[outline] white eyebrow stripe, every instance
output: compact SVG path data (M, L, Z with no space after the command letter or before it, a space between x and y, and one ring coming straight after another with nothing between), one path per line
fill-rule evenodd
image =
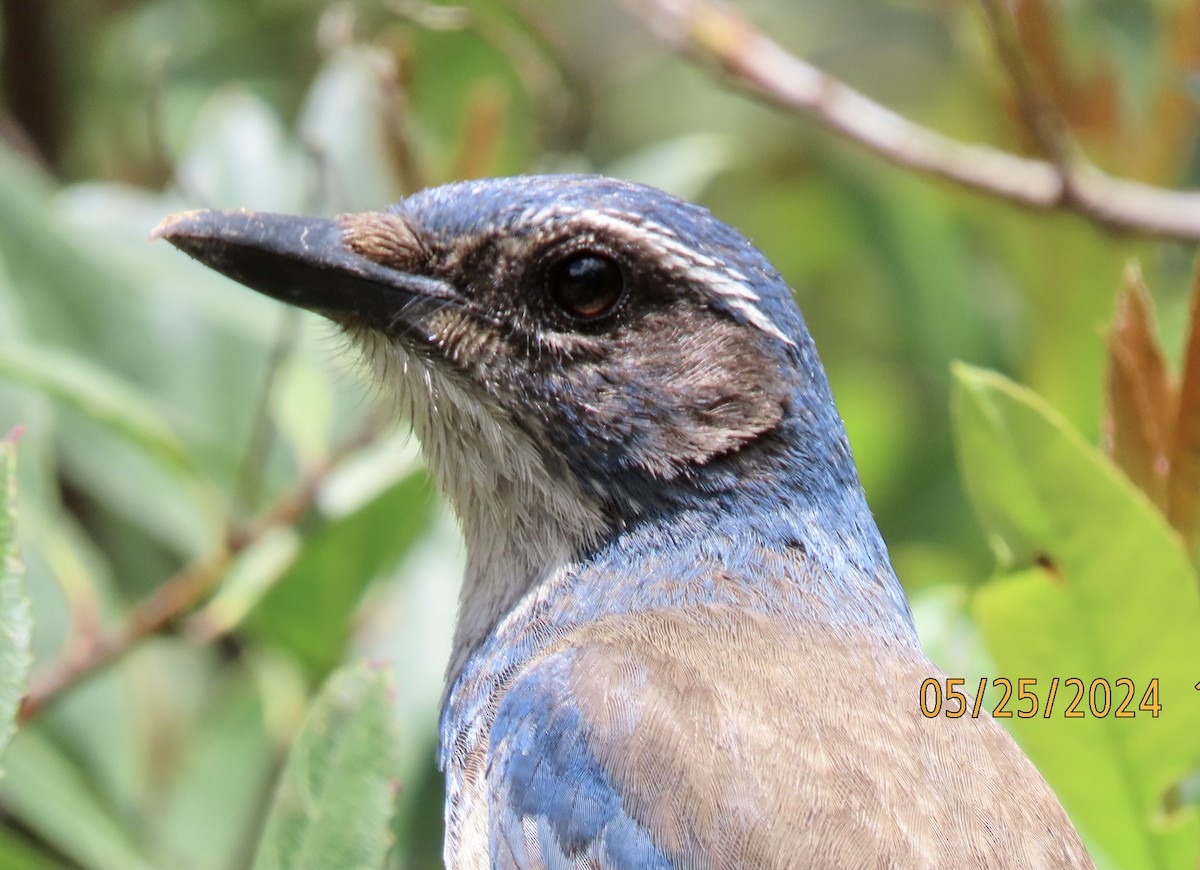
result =
M727 272L721 271L717 279L710 279L710 284L714 281L720 284L719 292L728 297L735 297L753 303L761 302L761 298L745 284L730 277Z
M552 220L565 220L578 224L581 231L601 231L628 242L651 246L660 251L666 266L709 288L733 309L741 313L750 324L788 345L795 345L757 305L762 299L750 286L748 277L739 270L725 265L713 258L695 251L679 240L677 235L656 222L645 220L634 214L605 209L577 209L572 207L550 206L538 210L528 209L521 217L523 222L539 227Z
M692 250L680 242L667 238L661 238L658 242L661 247L672 252L681 258L710 269L716 268L720 265L716 260Z
M520 213L515 222L518 227L523 226L540 227L554 220L569 219L577 216L583 212L577 207L558 204L552 204L538 208L530 206Z
M665 238L677 239L678 235L675 231L668 227L651 220L644 220L641 225L649 231L657 233Z
M794 346L794 342L777 328L772 321L768 318L756 307L740 300L730 300L730 306L742 312L748 321L762 331L790 346Z
M741 312L752 325L788 345L795 345L757 305L762 299L749 285L749 279L739 270L727 266L712 258L697 252L677 240L673 232L668 238L658 234L651 240L666 252L676 267L727 300L731 308ZM640 228L634 227L635 232Z

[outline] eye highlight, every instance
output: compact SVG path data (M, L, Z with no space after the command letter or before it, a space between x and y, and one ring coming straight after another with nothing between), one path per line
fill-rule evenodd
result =
M591 251L580 251L562 258L552 265L547 273L546 284L548 295L561 309L573 317L585 320L597 319L611 312L624 296L626 283L624 272L619 264L608 256Z

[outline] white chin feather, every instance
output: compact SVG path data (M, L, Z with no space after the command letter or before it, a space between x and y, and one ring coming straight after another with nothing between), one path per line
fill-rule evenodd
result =
M453 678L474 648L486 637L505 613L523 610L519 599L548 577L563 570L602 529L603 517L598 505L584 498L571 478L550 471L528 435L483 394L399 344L375 333L350 332L386 393L395 399L400 417L411 424L432 475L453 505L466 543L468 560L448 677Z

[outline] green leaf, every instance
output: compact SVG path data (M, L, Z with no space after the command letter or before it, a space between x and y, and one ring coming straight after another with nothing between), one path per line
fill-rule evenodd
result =
M736 144L731 138L711 133L688 133L681 136L654 144L624 157L605 169L606 174L658 187L684 199L698 200L716 176L730 168L738 159Z
M279 372L279 379L271 398L272 416L281 434L292 446L300 467L312 467L330 452L335 415L335 395L332 374L308 356L293 354Z
M956 585L941 585L912 590L909 595L913 617L924 652L933 662L953 676L964 678L968 686L977 685L981 676L993 674L995 670L978 627L969 615L968 607L970 598L967 587Z
M330 201L320 203L321 210L351 211L377 208L398 198L403 193L389 139L389 100L395 98L387 92L388 75L395 75L395 59L387 52L373 47L346 45L332 55L310 87L298 123L301 138L319 155L323 169L335 181L326 192Z
M392 843L390 825L398 783L395 779L397 741L389 698L387 673L361 665L336 671L318 696L292 749L277 792L254 866L255 870L323 870L327 868L375 870L381 868Z
M324 523L309 534L293 565L261 599L248 618L251 628L261 637L287 648L302 661L310 673L320 679L340 661L349 633L350 617L370 581L395 566L427 525L430 509L429 485L423 472L411 472L348 515Z
M59 434L60 462L70 480L96 497L104 506L126 517L187 557L195 558L211 540L212 528L217 525L218 508L213 488L204 478L196 459L159 413L151 399L136 386L91 359L55 347L20 344L0 347L0 376L55 400L65 410L84 416L61 427Z
M20 702L27 688L31 659L32 618L23 585L24 570L19 558L16 530L16 448L15 437L0 438L0 754L4 750L15 731Z
M209 641L234 629L292 566L301 548L302 538L293 526L288 525L269 530L236 556L222 579L220 587L208 603L188 620L189 634Z
M188 477L195 475L196 466L188 450L153 408L148 400L130 385L86 359L55 348L24 345L0 347L0 377L28 386L102 423L135 444L164 465Z
M1034 678L1043 706L1055 677L1060 682L1051 715L1010 721L1019 740L1052 785L1094 849L1120 868L1193 868L1200 857L1200 822L1192 810L1174 810L1172 797L1200 763L1200 699L1194 689L1200 657L1200 594L1181 542L1147 498L1040 398L995 374L958 365L954 408L963 474L968 491L1001 562L1002 572L977 593L973 610L998 668L997 677ZM1152 680L1158 681L1161 712L1157 717L1137 708ZM1079 691L1063 683L1072 676L1083 681L1082 718L1066 718L1066 707ZM1133 681L1132 718L1117 718L1113 712L1131 691L1115 683L1123 677ZM1098 717L1088 707L1094 679L1100 709L1107 689L1112 693L1111 711Z
M151 870L151 865L139 851L125 825L101 801L87 775L51 743L42 729L24 729L14 741L0 795L4 811L79 865L97 870Z
M242 86L230 86L216 92L204 105L194 121L191 140L177 170L183 189L195 192L202 201L215 207L252 208L271 211L294 212L304 210L311 185L311 161L287 131L277 111Z
M227 870L247 864L247 846L253 844L261 832L264 798L278 776L277 745L266 732L267 692L261 691L254 670L265 670L262 657L252 653L232 668L227 666L224 676L207 691L198 717L178 727L178 760L169 783L158 785L160 822L155 839L158 866L191 870ZM272 668L261 676L271 680L270 693L289 692L287 664ZM303 683L298 669L292 669L292 683ZM304 695L300 694L295 709L297 714L303 709Z
M0 870L61 870L61 862L44 855L17 833L9 828L0 827Z

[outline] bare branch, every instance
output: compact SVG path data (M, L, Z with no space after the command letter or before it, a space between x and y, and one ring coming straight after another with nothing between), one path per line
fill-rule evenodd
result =
M323 482L341 460L374 439L380 428L380 420L372 415L358 434L339 445L321 465L313 470L294 488L276 501L252 522L230 528L223 541L213 550L171 576L147 598L136 606L115 630L98 635L89 645L50 663L36 675L21 705L18 721L25 723L37 716L52 700L93 674L115 663L144 640L166 630L193 608L216 586L235 557L258 541L271 529L295 523L309 511Z
M1200 194L1164 189L1108 175L1081 161L1073 161L1069 179L1055 162L1021 157L991 147L960 142L915 123L882 106L822 70L794 56L760 32L739 13L707 0L622 0L629 11L642 20L667 44L699 61L717 64L739 85L756 98L797 115L808 117L901 167L946 179L965 187L1035 209L1072 211L1108 229L1191 242L1200 241Z

